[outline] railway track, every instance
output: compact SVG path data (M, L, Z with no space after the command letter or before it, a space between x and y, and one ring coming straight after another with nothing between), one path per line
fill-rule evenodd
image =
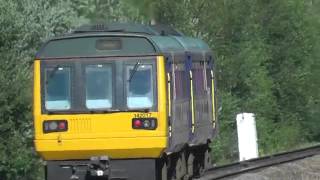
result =
M316 155L320 154L320 145L316 145L318 146L314 146L306 148L293 151L276 154L259 158L249 160L230 164L226 165L220 166L215 167L207 171L201 178L197 179L198 180L213 180L220 179L233 176L238 175L259 169L277 165L289 162L295 161Z

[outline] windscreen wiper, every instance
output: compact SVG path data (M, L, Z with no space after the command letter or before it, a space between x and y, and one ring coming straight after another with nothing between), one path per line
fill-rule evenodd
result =
M128 80L128 82L131 82L131 80L133 77L136 71L137 71L140 64L140 61L138 61L134 66L134 67L132 71Z
M48 84L48 80L50 79L55 75L57 71L60 67L60 65L55 65L57 66L54 66L53 70L50 72L49 77L45 82L47 84Z

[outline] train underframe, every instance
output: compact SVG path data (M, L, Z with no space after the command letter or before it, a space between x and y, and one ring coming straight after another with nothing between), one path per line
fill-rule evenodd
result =
M211 161L210 149L207 143L206 145L183 148L181 151L169 154L165 154L161 157L156 159L152 158L148 159L109 159L108 156L93 157L89 160L54 161L48 161L45 168L46 176L46 180L54 180L58 179L65 180L109 180L113 179L144 180L187 180L193 177L199 177L208 169L212 166Z

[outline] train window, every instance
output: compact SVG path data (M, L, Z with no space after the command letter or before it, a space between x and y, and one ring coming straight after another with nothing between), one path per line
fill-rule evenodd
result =
M184 69L184 64L178 64L176 65L175 66L174 78L175 92L175 98L178 99L182 99L187 97L186 90L187 88L186 79L185 79L187 75Z
M71 71L69 67L60 67L58 66L54 68L50 68L46 69L46 73L45 92L45 106L47 110L65 110L70 109L71 104L70 99L70 95Z
M90 109L95 109L108 108L112 107L112 69L110 65L105 65L100 64L96 65L88 65L85 67L86 83L86 107Z
M152 79L153 69L152 65L142 64L141 63L138 67L134 68L134 65L131 65L127 66L127 88L127 104L128 108L149 108L153 106L153 101L154 97L153 92L153 83ZM130 76L132 76L131 78L130 80ZM134 72L132 71L137 70Z
M206 87L205 82L204 71L204 67L203 65L199 63L195 63L194 66L195 66L193 70L194 81L195 93L197 95L204 95L205 93L205 85Z

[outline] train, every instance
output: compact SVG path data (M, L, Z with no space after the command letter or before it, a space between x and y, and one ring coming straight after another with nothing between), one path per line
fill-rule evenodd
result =
M65 34L46 41L36 54L33 66L33 94L34 142L36 151L45 162L45 180L67 180L116 179L145 180L189 179L199 176L211 167L211 152L210 145L218 131L218 124L216 98L215 58L209 46L201 39L188 37L169 26L161 25L146 25L130 23L112 23L108 24L83 25Z

